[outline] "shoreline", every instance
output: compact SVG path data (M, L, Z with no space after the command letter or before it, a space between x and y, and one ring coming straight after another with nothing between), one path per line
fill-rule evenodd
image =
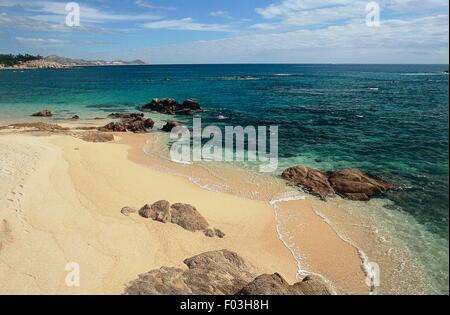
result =
M153 138L153 134L139 135L130 134L116 135L122 139L112 143L89 143L64 135L37 137L33 135L8 135L0 134L0 140L17 137L25 137L28 144L48 145L59 153L54 158L60 166L57 177L67 182L59 188L55 188L56 192L63 187L77 197L78 202L68 207L59 201L66 214L73 216L76 208L83 209L92 216L100 216L100 223L107 218L133 229L147 226L157 230L158 247L168 243L160 236L168 234L181 242L177 251L162 254L158 251L140 256L133 273L121 270L122 278L96 293L112 292L116 295L120 293L119 287L125 285L139 274L163 266L175 266L186 257L211 249L226 249L235 250L262 272L271 273L280 272L290 284L298 280L299 262L292 251L280 235L276 212L269 201L254 200L227 193L208 191L184 178L152 169L154 162L153 158L148 161L148 155L143 154L142 138ZM333 278L329 279L341 293L369 294L369 288L365 283L365 276L357 251L344 241L318 216L309 211L305 218L311 227L309 231L297 234L307 236L311 245L301 250L312 253L304 255L312 265L317 266L308 272L316 269ZM196 239L195 246L185 239L187 235L176 228L149 222L142 222L141 218L126 222L128 218L123 218L120 213L120 208L124 206L136 206L161 199L194 204L214 225L222 227L227 235L222 242L217 240L206 240L197 234L187 236L192 240ZM60 231L62 239L72 229L53 226L48 218L39 218L38 223ZM81 238L80 231L88 227L96 231L95 221L88 220L71 232ZM119 260L127 260L123 244L116 247L110 245L108 251L115 252ZM333 270L335 259L323 260L323 256L339 257L343 263ZM9 248L14 246L14 242L5 247L0 254L0 258L8 257ZM158 183L148 183L148 187L141 187L148 177L160 179ZM46 292L72 294L70 290L59 291L52 287ZM11 287L3 288L12 292L18 289L12 280ZM36 192L29 192L28 199L36 198ZM51 177L46 185L53 185L56 177ZM60 248L70 248L73 244L59 245ZM323 244L323 235L328 235L327 244ZM244 246L242 239L246 239L251 246ZM86 288L82 293L91 292L92 288ZM94 263L85 257L87 265ZM110 196L111 191L116 191L118 195ZM32 217L38 214L26 211ZM40 207L46 203L34 203ZM303 202L301 208L308 209ZM30 219L25 215L25 223ZM111 234L117 235L119 229ZM18 232L12 229L13 235ZM36 257L32 259L36 264ZM123 189L124 182L127 188ZM20 252L20 247L15 250Z

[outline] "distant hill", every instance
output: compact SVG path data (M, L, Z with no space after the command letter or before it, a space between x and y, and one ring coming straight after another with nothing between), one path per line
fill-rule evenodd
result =
M59 56L55 55L51 55L43 59L47 61L58 63L65 66L103 66L126 65L146 65L145 61L139 60L128 61L116 60L112 61L98 60L90 61L92 60L77 59L73 59Z
M7 54L1 55L0 53L0 69L46 69L50 68L54 69L71 67L94 66L110 66L133 65L146 65L145 61L139 60L128 61L116 60L112 61L98 60L93 61L81 59L74 59L52 55L44 58L40 56L27 55L17 55Z

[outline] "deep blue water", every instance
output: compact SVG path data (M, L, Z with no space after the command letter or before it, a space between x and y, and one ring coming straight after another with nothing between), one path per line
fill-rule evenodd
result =
M66 119L76 113L86 118L107 114L114 111L130 111L156 97L172 97L181 101L190 97L198 98L206 112L202 116L205 124L227 125L279 125L281 167L301 163L325 170L344 167L356 167L381 176L401 187L388 195L395 203L394 210L409 212L428 230L448 240L449 226L449 196L448 191L449 173L449 78L443 71L448 70L448 65L175 65L161 66L82 68L60 70L0 71L0 120L26 116L47 106L56 113L55 119Z

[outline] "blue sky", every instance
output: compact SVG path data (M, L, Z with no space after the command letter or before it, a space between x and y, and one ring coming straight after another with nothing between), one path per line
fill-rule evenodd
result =
M382 0L376 1L380 8L380 26L370 28L366 23L368 1L360 0L148 0L95 0L77 1L80 7L80 27L70 27L65 24L67 1L51 0L0 0L0 53L38 53L43 55L56 54L71 57L94 59L142 59L150 63L448 63L449 23L449 9L447 0Z

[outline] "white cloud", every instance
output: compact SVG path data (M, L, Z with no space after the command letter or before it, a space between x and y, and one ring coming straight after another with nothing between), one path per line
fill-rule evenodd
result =
M51 22L59 21L64 24L65 16L69 13L66 10L66 2L45 1L9 0L2 0L1 6L6 7L18 6L27 11L34 14L34 18ZM81 22L96 23L102 23L118 21L144 21L160 19L160 16L153 14L120 14L99 9L80 3L80 10Z
M327 25L340 23L354 19L362 19L367 15L366 6L369 0L284 0L278 3L272 4L264 8L257 8L256 11L260 16L269 21L266 23L259 23L252 26L252 28L266 30L288 28L294 26ZM408 10L421 13L421 10L430 9L436 10L440 8L448 7L448 0L377 0L383 10L398 11L404 13ZM441 13L446 13L442 9Z
M55 45L68 43L68 41L66 40L61 39L45 38L33 38L19 37L14 38L16 39L16 40L19 44L29 46L40 46Z
M136 0L135 3L137 6L149 9L162 10L176 10L176 8L175 7L167 6L163 6L155 5L148 1L144 0Z
M232 18L230 14L228 13L230 12L224 11L218 10L220 11L214 11L209 13L210 16L215 17L220 17L230 19Z
M151 29L161 29L176 30L197 31L220 32L227 32L231 31L229 25L221 24L206 24L195 22L191 17L175 20L164 20L147 23L143 25L144 28Z
M449 18L448 14L439 15L408 20L393 19L384 21L380 27L376 28L367 27L364 19L354 20L345 25L328 27L319 29L305 29L287 32L258 34L207 41L201 41L183 44L158 47L142 51L125 52L124 56L135 58L149 55L149 61L157 63L225 63L242 62L246 63L265 62L312 63L447 63L449 55L448 44L448 36Z

